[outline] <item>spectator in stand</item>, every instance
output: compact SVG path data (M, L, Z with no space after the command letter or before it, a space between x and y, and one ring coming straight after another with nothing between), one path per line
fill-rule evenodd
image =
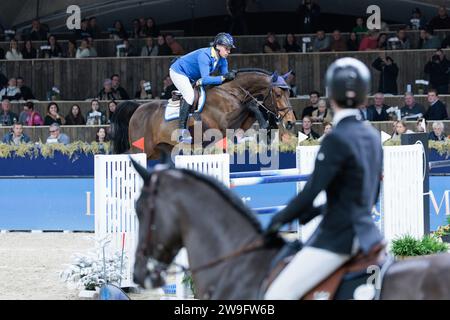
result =
M98 128L96 135L96 137L95 141L99 143L104 143L109 141L109 139L107 135L106 129L104 128Z
M450 18L448 15L447 10L445 6L439 6L438 11L438 15L432 18L428 24L428 27L432 29L432 30L441 29L450 29Z
M448 115L445 104L439 100L438 92L434 89L428 91L428 94L427 99L430 105L429 106L424 116L425 119L429 121L432 120L446 120L448 119Z
M154 20L152 17L148 17L150 18L147 18L144 30L144 33L146 37L152 37L154 38L159 36L160 34L160 33L159 29Z
M411 45L409 39L406 34L406 30L403 28L397 31L397 33L396 37L388 39L388 45L387 49L390 50L406 50L411 49Z
M402 119L404 119L404 117L407 117L406 121L407 120L412 119L419 118L423 117L425 114L425 110L424 106L420 104L415 101L414 94L411 92L406 92L404 97L405 105L400 110Z
M23 133L23 125L19 123L14 123L12 127L11 131L3 136L2 142L6 144L17 145L19 145L23 143L29 143L30 139L27 135Z
M122 45L123 43L124 48L119 49L118 48L119 52L118 56L123 57L130 57L137 56L137 53L134 46L130 44L128 39L124 39Z
M83 19L81 20L80 29L75 29L75 39L79 40L87 38L92 36L89 32L89 23L87 19Z
M67 115L65 119L66 121L65 125L85 125L86 123L86 121L81 112L79 105L75 104L74 104L71 109L69 113Z
M97 24L97 20L95 16L94 17L90 17L88 21L88 33L94 38L99 38L101 34L101 30L99 26Z
M75 40L71 39L68 42L68 49L66 55L67 58L76 58L77 48Z
M318 52L322 52L329 51L330 49L330 39L327 35L326 37L324 30L321 30L317 31L317 32L315 40L314 38L313 47L313 51Z
M290 90L290 97L296 97L298 93L298 88L296 84L296 74L294 71L290 71L282 77L286 80L285 81L290 87L289 92Z
M397 86L397 79L399 71L399 68L390 56L385 56L385 54L380 54L380 56L372 63L372 67L380 72L379 85L378 91L383 93L387 93L397 95L398 91Z
M153 99L153 94L152 96L151 88L148 90L147 91L144 85L147 81L145 80L141 80L139 86L139 87L135 94L135 99L142 100L148 100Z
M421 28L419 37L420 37L419 41L419 45L418 49L439 49L441 46L441 41L438 36L434 36L434 33L432 29L422 29Z
M267 35L266 40L263 46L263 53L270 53L281 52L281 47L277 40L275 35L273 32L269 32Z
M438 49L435 53L431 58L431 60L427 62L424 68L424 72L429 75L430 83L432 88L436 89L439 94L447 94L448 92L449 79L450 67L450 61L446 57L442 49Z
M387 46L387 34L385 33L380 33L377 40L377 50L386 50Z
M100 109L100 105L98 100L95 99L91 101L91 110L87 113L86 118L86 125L101 125L106 124L107 121L106 116Z
M166 43L169 47L171 49L172 55L184 55L185 53L185 51L178 41L176 41L174 35L171 33L170 33L165 36Z
M97 57L98 55L96 48L95 49L94 39L93 37L89 37L86 39L87 41L89 52L89 56L92 57Z
M343 39L341 34L339 30L338 31L337 29L333 31L331 43L330 48L331 51L346 51L348 50L346 41Z
M331 122L333 117L332 118L331 110L327 107L327 103L324 99L320 99L318 103L318 109L312 112L311 120L314 122Z
M357 35L355 32L351 32L349 36L349 38L346 43L348 51L358 51L360 46Z
M368 109L367 103L367 99L366 98L366 102L358 107L360 115L360 120L363 121L372 121L374 117L373 112L372 114L372 109Z
M160 99L171 99L172 95L172 91L177 90L177 89L173 83L171 77L170 79L170 75L166 75L166 76L163 81L163 90L162 88Z
M105 79L104 81L102 90L99 92L98 97L99 100L121 100L122 98L120 94L116 90L112 88L112 83L111 79Z
M47 38L47 30L44 29L38 19L34 19L32 22L32 27L29 35L29 39L33 41L45 41Z
M22 95L21 94L21 90L17 87L17 83L16 78L10 78L8 82L8 86L3 88L0 92L0 98L3 99L16 100L20 100Z
M118 74L113 74L111 77L112 84L112 88L117 91L120 95L121 99L126 100L130 99L129 95L128 94L124 88L120 86L120 78Z
M248 29L246 21L246 0L227 0L226 5L227 11L230 17L230 22L229 33L236 35L244 35L248 34Z
M321 10L319 5L315 3L311 0L303 0L303 4L299 5L297 10L297 14L296 23L298 20L299 26L299 33L306 34L311 33L315 33L319 27L320 23Z
M111 34L112 38L116 40L118 40L128 38L128 35L125 29L123 24L120 20L116 20L114 23L114 30Z
M23 60L24 59L36 59L37 57L37 50L34 48L32 43L31 40L26 40L24 44L24 46L21 53L22 53Z
M353 32L357 34L360 33L364 33L368 32L368 29L365 23L364 24L364 19L362 17L358 17L356 20L356 26L352 29L352 33Z
M88 43L86 39L83 39L81 42L80 47L77 49L75 58L86 58L90 57L90 51L88 45Z
M387 110L391 107L385 104L384 103L384 94L380 92L379 92L374 95L374 104L369 106L368 108L369 112L372 116L372 119L369 121L379 122L384 121L388 121L390 120L387 111Z
M141 30L139 20L137 19L135 19L132 21L132 25L131 38L135 39L139 39L141 34Z
M16 81L17 85L17 89L18 87L21 93L21 97L24 101L25 100L35 99L35 98L32 92L31 88L30 88L25 85L25 81L24 78L19 76Z
M61 134L60 124L55 122L50 125L49 130L50 135L49 136L46 141L47 144L56 143L60 143L66 145L70 143L70 139L66 134L62 133Z
M306 107L303 111L302 114L302 119L306 116L312 116L313 111L317 110L320 94L318 91L312 91L309 93L309 97L311 105Z
M300 52L301 50L300 46L298 45L297 40L294 34L292 33L288 33L286 36L283 49L284 47L285 52Z
M360 43L359 50L360 51L376 50L378 46L378 31L373 30L369 30L367 35L363 37L363 38Z
M44 122L41 116L38 112L34 110L34 103L30 101L29 101L24 104L22 113L19 116L19 123L20 123L26 126L39 126L44 125Z
M159 35L157 38L157 44L158 52L158 56L167 56L172 54L172 52L170 48L167 44L163 35Z
M107 123L110 124L115 113L117 106L117 105L116 101L112 100L108 102L107 119L108 117Z
M402 134L406 134L415 133L411 130L407 129L407 126L405 121L396 121L395 124L395 129L391 139L395 141L395 140L399 141Z
M17 122L18 122L19 117L14 113L10 111L11 107L11 102L7 99L2 99L2 111L0 115L0 125L5 126L10 126Z
M42 51L42 58L58 58L62 57L62 51L61 47L57 41L55 36L54 35L50 35L47 41L47 46L51 47L50 48Z
M441 121L437 121L432 124L432 129L433 129L429 134L429 140L438 141L446 141L447 139L447 137L444 132L444 123Z
M44 119L44 125L48 126L54 123L59 123L57 124L61 125L65 124L65 120L63 116L59 114L59 106L54 102L50 102L47 107L47 113Z
M145 18L141 17L139 18L140 30L140 38L144 38L147 37L145 33L146 26L146 22Z
M302 128L300 132L308 136L308 140L314 140L319 139L320 135L314 131L312 129L312 120L310 116L305 116L302 120Z
M23 58L22 54L19 50L17 41L14 39L13 38L10 42L10 47L5 56L6 60L22 60Z
M98 143L99 151L100 154L105 154L109 153L105 144L105 143L109 141L109 139L107 133L106 128L98 128L96 135L95 142L97 142Z
M408 24L411 30L419 30L426 27L426 21L421 12L419 8L414 8L416 9L413 9L411 18L410 19Z
M158 56L158 46L155 45L152 37L147 37L146 40L146 44L141 50L141 56Z
M317 140L321 142L327 134L331 133L332 131L333 126L331 122L323 122L323 135Z

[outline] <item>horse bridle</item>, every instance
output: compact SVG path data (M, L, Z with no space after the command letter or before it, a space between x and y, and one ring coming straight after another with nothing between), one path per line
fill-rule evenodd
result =
M154 222L155 216L155 201L150 201L148 233L144 244L137 253L140 257L148 260L147 269L149 270L151 279L163 278L162 274L168 275L171 274L176 274L186 272L193 274L203 270L208 269L228 260L256 250L264 248L264 242L262 238L258 238L246 245L245 245L229 254L222 256L209 262L194 268L187 268L184 266L175 262L169 264L167 263L161 262L155 258L153 258L154 250L150 251L148 247L152 240L152 233L157 229ZM150 197L155 199L157 194L158 174L154 173L151 177L149 186L150 190ZM180 271L170 272L165 271L172 265L180 268ZM156 249L161 250L165 248L161 245L156 244ZM152 269L148 268L149 264Z
M262 103L258 101L259 100L250 93L250 92L239 85L237 85L239 89L241 89L245 94L243 101L244 102L246 101L247 97L249 97L269 114L273 115L275 118L277 122L281 122L286 116L289 112L285 112L282 117L278 113L280 112L292 110L292 109L291 105L281 109L277 109L276 108L277 112L275 112L266 107L264 104L268 97L270 96L271 100L271 105L275 107L275 104L272 90L274 86L272 84L270 87L267 94L265 95L263 101L262 99Z

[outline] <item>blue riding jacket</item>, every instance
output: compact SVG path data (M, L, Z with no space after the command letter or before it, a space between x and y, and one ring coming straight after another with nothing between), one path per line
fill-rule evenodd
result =
M172 64L170 68L177 73L187 76L192 82L195 82L201 78L201 85L217 85L222 84L223 80L221 76L211 76L209 75L217 69L219 69L220 75L225 75L228 71L228 64L226 59L219 56L211 46L206 48L201 48L179 58Z

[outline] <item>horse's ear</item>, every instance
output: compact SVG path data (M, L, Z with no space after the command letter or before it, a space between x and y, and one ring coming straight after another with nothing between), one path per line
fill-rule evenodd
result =
M129 156L134 168L136 168L135 169L143 179L144 181L144 185L148 186L150 181L150 176L151 176L150 172L148 172L146 168L142 166L137 162L130 156Z
M272 75L272 82L275 82L273 83L277 82L279 76L276 70Z
M290 71L283 75L282 76L283 79L286 80L287 80L287 79L292 72L292 70L290 70Z

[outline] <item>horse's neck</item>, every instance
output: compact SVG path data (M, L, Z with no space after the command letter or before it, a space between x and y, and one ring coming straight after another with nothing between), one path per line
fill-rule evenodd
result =
M245 216L215 191L205 185L198 184L194 187L195 192L187 205L183 204L185 215L183 219L184 228L182 236L183 244L188 253L190 267L194 269L200 266L204 266L220 258L225 257L251 243L261 237L256 229ZM258 251L231 258L216 265L193 274L196 288L200 298L208 298L215 297L224 298L249 297L254 295L264 276L266 269L273 255L258 249ZM236 283L233 281L240 281L234 273L243 268L250 268L249 273L241 276L256 285L245 289L240 288L235 290ZM194 196L198 195L197 200Z
M254 95L266 94L269 83L266 75L262 74L246 74L244 73L236 78L234 81L227 83L223 86L227 91L235 96L239 97L240 101L248 100L248 96L247 92Z

